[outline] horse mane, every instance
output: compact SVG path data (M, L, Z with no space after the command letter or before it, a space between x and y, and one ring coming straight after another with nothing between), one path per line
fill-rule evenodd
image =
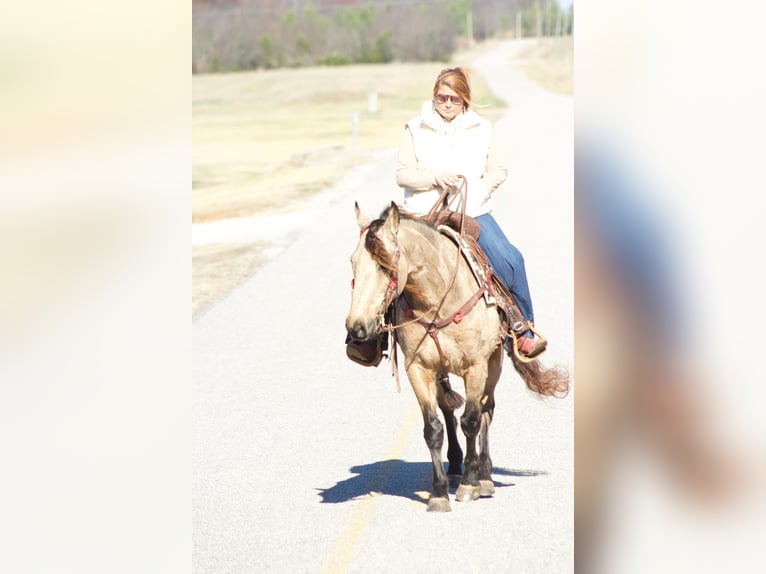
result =
M365 247L372 257L375 262L385 269L392 272L397 271L397 264L393 259L391 254L386 250L382 240L378 237L377 232L384 223L390 211L390 206L387 206L381 213L378 219L373 220L369 225L367 234L365 240ZM400 209L399 212L400 220L411 222L417 225L421 225L433 231L437 231L436 227L429 222L424 220L419 216Z
M391 272L396 271L396 263L386 249L381 239L378 237L377 232L384 223L384 219L376 219L369 224L368 231L365 240L365 248L370 254L373 260L385 269Z
M408 211L399 206L397 206L401 218L409 220L417 221L433 229L436 229L435 226L421 216ZM385 220L390 212L391 206L387 205L383 210L379 216L380 220Z

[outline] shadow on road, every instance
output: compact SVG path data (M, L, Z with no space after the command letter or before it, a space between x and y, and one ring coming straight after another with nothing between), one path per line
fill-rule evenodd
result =
M397 459L389 459L368 464L351 467L350 471L356 475L343 480L328 488L318 488L322 503L339 503L346 502L376 493L392 496L396 496L416 501L423 501L422 491L431 489L432 471L431 462L410 462ZM512 477L530 477L546 475L547 471L529 470L515 470L493 467L493 481L496 488L515 486L514 482L502 482L497 480L497 476Z

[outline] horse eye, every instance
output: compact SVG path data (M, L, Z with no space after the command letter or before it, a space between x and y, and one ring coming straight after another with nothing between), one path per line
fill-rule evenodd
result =
M352 278L351 281L351 288L353 291L354 287L354 283L355 285L354 278Z

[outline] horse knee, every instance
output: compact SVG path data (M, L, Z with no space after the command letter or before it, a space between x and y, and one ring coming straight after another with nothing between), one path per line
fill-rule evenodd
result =
M427 446L432 449L437 448L437 449L441 448L443 444L444 432L443 426L437 415L434 413L429 411L424 418L425 422L424 427L424 436Z
M467 403L464 412L460 420L461 424L461 428L466 436L474 436L478 433L480 426L480 411L472 403Z

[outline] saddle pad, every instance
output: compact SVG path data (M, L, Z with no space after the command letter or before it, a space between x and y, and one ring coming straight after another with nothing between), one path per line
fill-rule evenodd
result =
M473 248L464 239L460 237L459 233L449 226L441 225L437 229L444 235L448 237L459 247L462 254L469 266L479 286L487 285L487 273L485 267L480 262ZM496 305L497 302L494 296L490 294L490 290L485 290L483 295L488 305Z

